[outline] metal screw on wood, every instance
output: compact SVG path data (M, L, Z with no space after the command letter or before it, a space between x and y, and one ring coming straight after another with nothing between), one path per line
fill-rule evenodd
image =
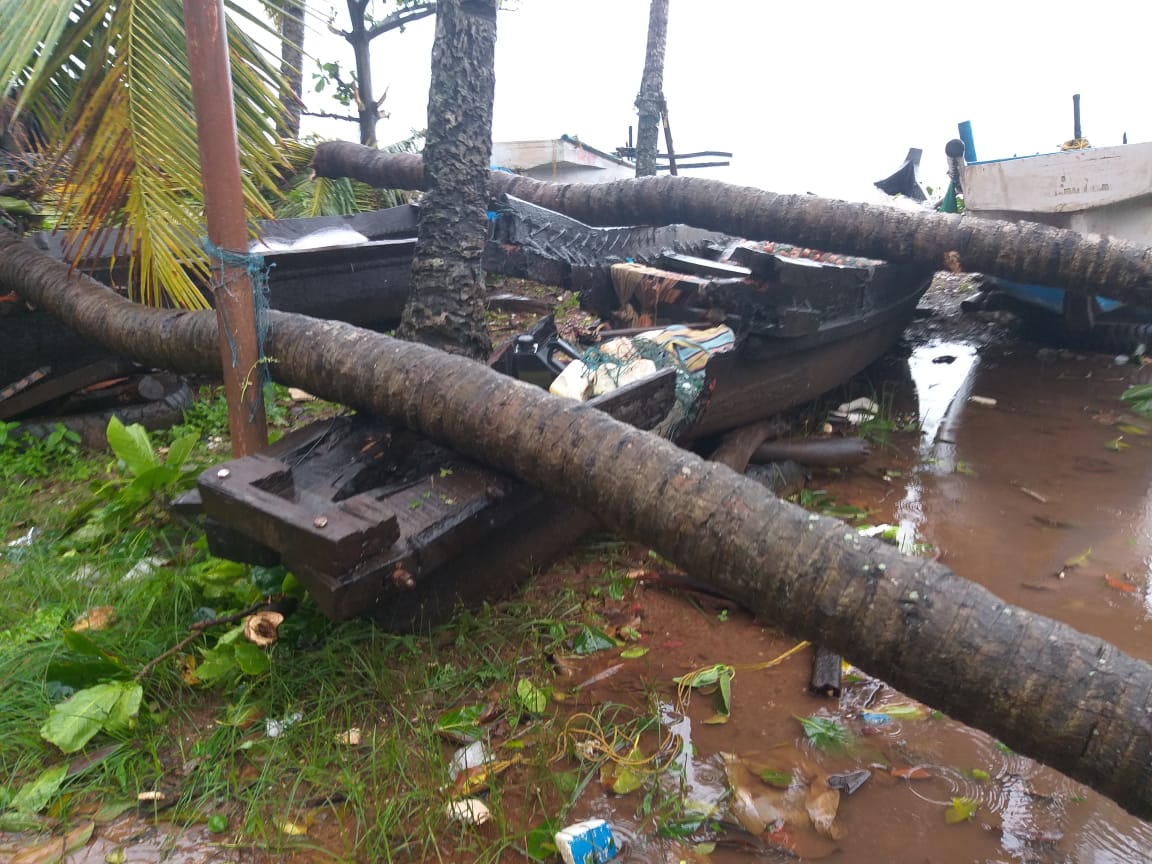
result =
M327 517L323 516L319 516L313 519L313 523L316 528L324 528L328 523Z
M217 471L217 477L220 479L225 479L230 476L230 470L226 468L222 468Z

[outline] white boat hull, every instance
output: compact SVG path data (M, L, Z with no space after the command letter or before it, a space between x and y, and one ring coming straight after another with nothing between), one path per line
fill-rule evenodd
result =
M966 212L982 217L1039 222L1088 234L1105 234L1152 246L1152 142L1103 148L1093 148L971 164L963 169L963 187Z

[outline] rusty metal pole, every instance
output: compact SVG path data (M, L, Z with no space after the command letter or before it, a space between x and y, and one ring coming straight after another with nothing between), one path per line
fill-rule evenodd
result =
M248 237L242 190L236 126L223 0L183 0L188 55L197 124L208 238L219 249L239 253L247 251ZM250 455L268 443L260 370L252 281L246 268L216 258L212 262L214 299L220 335L219 339L233 453L235 457Z

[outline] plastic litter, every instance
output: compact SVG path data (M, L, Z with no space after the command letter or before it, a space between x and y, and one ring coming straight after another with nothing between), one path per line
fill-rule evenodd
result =
M482 766L493 761L493 757L486 743L482 740L477 740L466 746L459 749L454 753L449 765L449 774L453 778L460 774Z
M829 775L827 781L829 787L844 791L849 795L854 794L871 776L871 772L866 769L858 769L858 770Z
M555 844L565 864L604 864L616 857L619 851L616 841L609 825L602 819L591 819L567 827L556 833L554 837Z
M299 712L295 712L279 720L270 718L266 719L265 724L267 737L274 738L281 736L286 729L303 719L303 715Z
M491 818L490 810L484 802L475 798L449 802L446 808L446 812L450 819L472 825L480 825L488 822Z

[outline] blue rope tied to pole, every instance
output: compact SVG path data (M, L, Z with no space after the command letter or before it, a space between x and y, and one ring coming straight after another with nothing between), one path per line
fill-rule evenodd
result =
M243 268L251 282L257 343L258 365L258 380L262 388L270 383L269 361L265 352L265 346L270 327L268 312L269 306L269 287L268 276L271 265L267 263L262 254L222 249L206 237L201 239L201 246L209 256L220 263L221 274L219 283L210 286L213 293L228 286L223 276L224 266ZM217 304L218 312L222 313L226 336L231 352L234 369L238 361L235 341L225 308Z

